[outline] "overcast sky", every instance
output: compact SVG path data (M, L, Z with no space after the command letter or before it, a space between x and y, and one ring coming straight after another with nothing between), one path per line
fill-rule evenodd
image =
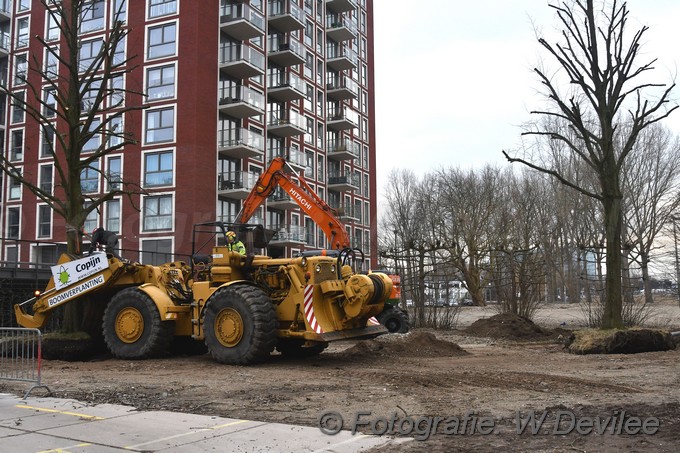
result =
M386 179L392 168L411 169L418 175L443 167L479 168L486 163L506 165L500 150L518 148L520 139L520 125L530 119L529 110L540 106L539 83L531 70L542 60L549 61L549 56L537 45L534 28L550 34L559 25L547 0L487 0L476 2L453 0L374 0L376 95L377 167L379 204L383 196ZM645 25L649 26L643 48L644 60L658 58L655 80L668 83L675 77L680 65L680 0L627 0L630 16L629 31ZM675 112L667 125L680 134L680 112ZM680 99L680 90L676 90L675 99Z

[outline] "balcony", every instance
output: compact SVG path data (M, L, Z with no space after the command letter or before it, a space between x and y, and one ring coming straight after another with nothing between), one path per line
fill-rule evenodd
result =
M338 44L332 44L327 46L327 67L332 70L339 71L355 69L358 64L358 56L355 51L345 46Z
M303 50L303 47L299 41L291 36L288 36L288 40L272 39L269 40L269 47L268 58L270 62L282 67L286 67L304 63L305 61Z
M327 38L338 43L356 38L358 28L356 20L344 16L332 15L327 15L327 21L326 34Z
M358 159L360 158L361 148L360 144L353 141L348 138L343 138L336 140L329 140L327 143L327 155L328 159L339 161Z
M271 134L280 137L287 137L304 134L306 131L306 121L305 116L293 111L289 111L287 116L280 115L273 112L270 113L270 118L269 118L267 131Z
M288 33L292 31L304 29L305 23L305 18L304 11L295 3L290 0L284 0L280 1L270 1L268 4L268 22L269 26L283 33Z
M12 17L12 0L0 0L0 23L10 22Z
M218 153L224 157L241 159L244 158L258 158L262 156L264 151L264 138L261 134L242 128L235 129L223 130L218 132Z
M356 0L326 0L326 5L327 9L331 10L337 13L342 13L354 10L357 8Z
M243 118L260 115L264 114L264 96L263 94L248 87L238 85L221 89L218 106L220 112L235 118Z
M227 172L218 174L218 197L229 199L243 200L248 196L258 179L259 175L255 173L243 171L238 171L236 172Z
M326 125L327 129L331 131L340 131L354 128L358 127L358 115L354 112L348 109L344 109L342 110L333 112L329 112Z
M269 244L271 246L298 246L306 244L307 240L305 228L297 225L278 225L272 228L276 231L275 232L273 237Z
M9 56L9 55L11 48L11 42L10 38L8 34L4 33L0 34L0 57L4 57Z
M231 77L238 79L244 79L259 75L264 75L265 62L264 55L255 49L244 45L227 43L220 46L219 67L221 72Z
M289 165L298 172L303 171L306 167L306 154L298 149L294 148L289 148L284 147L280 148L275 149L269 148L269 157L268 164L276 157L280 157L285 159Z
M289 194L280 188L277 188L267 200L267 207L280 210L291 210L299 208L299 206L289 195Z
M293 73L284 73L280 74L272 74L268 77L267 86L268 87L267 94L269 98L281 102L287 102L304 98L305 94L303 90L305 89L305 84L299 76Z
M231 5L223 5L220 10L220 29L228 35L237 40L244 41L264 35L265 29L265 23L264 16L259 12L250 7L248 4L235 4Z
M340 76L339 78L332 82L327 83L327 97L329 100L340 101L357 98L358 89L358 83L349 77L347 76Z
M227 224L231 224L236 223L236 215L234 214L232 215L224 215L220 216L218 215L216 220ZM253 216L246 223L250 225L264 225L263 217Z
M343 205L337 207L333 207L337 218L343 221L357 221L360 217L360 213L357 213L354 206L341 206Z
M358 174L352 174L348 175L329 175L328 182L328 189L340 192L351 191L359 190L360 186L360 178Z

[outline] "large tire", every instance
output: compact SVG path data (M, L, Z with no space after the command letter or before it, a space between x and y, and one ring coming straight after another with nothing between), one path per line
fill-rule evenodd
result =
M261 289L248 285L232 285L218 290L210 299L206 305L204 320L205 343L212 357L219 363L241 365L261 362L269 358L277 343L277 322L276 315L272 301Z
M110 352L116 357L123 359L141 359L164 356L168 354L173 337L175 328L175 321L162 321L157 308L152 299L145 293L137 288L127 288L117 293L111 300L106 308L103 319L103 332L105 341Z
M407 313L400 309L395 307L389 307L379 314L377 318L382 325L385 326L390 333L407 333L410 327L408 315Z
M300 358L316 356L322 352L328 347L328 343L316 343L310 346L304 346L305 341L294 339L279 339L276 348L283 356L295 358Z

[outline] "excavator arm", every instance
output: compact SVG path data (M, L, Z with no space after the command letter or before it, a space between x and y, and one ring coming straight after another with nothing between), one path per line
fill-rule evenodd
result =
M350 239L343 223L337 218L334 210L316 194L301 174L297 174L293 168L282 158L277 157L273 159L269 167L259 178L251 192L245 200L242 208L236 219L236 223L246 223L264 201L277 187L281 187L324 232L329 240L332 249L342 249L350 246ZM287 168L290 173L283 172Z

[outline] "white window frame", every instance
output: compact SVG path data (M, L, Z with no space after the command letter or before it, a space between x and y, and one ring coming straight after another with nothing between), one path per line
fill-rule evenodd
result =
M174 148L169 148L167 149L157 149L145 151L143 152L141 165L142 169L142 187L147 188L163 188L175 186L176 164L176 154ZM172 168L170 169L171 177L171 184L147 185L146 178L148 172L147 169L147 156L156 154L154 155L171 154ZM158 171L157 173L166 173L166 171L162 172Z
M61 34L60 24L61 18L58 14L52 15L49 10L45 10L45 31L44 35L46 43L47 42L59 41Z
M177 91L177 78L178 74L177 67L177 61L145 67L144 78L144 84L147 103L148 102L166 101L169 99L176 99ZM162 71L170 67L173 67L174 74L172 88L172 93L170 96L158 97L151 97L149 94L150 90L149 83L150 79L149 74L152 71ZM159 85L156 87L164 87L170 85Z
M170 251L171 259L175 260L175 253L171 252L175 249L175 240L174 236L150 236L148 237L140 238L138 247L139 251L139 256L141 261L144 253L143 248L143 243L146 242L151 241L170 240Z
M21 206L14 205L6 207L5 216L5 239L17 239L21 237L22 219ZM9 212L12 210L18 210L18 231L16 237L10 235L9 223Z
M38 203L36 206L36 238L43 239L48 239L52 237L53 231L53 211L49 205L45 203ZM41 208L48 208L49 222L49 232L46 236L41 234L41 218L40 214L41 212Z
M121 197L115 197L104 204L104 228L117 234L120 234L122 227L122 218L123 220L122 209L123 205ZM111 228L110 221L110 204L114 202L118 203L118 229Z
M30 33L31 25L30 16L27 15L16 18L15 25L15 49L24 48L29 46L30 40ZM25 35L20 34L20 23L26 23L26 31Z
M111 154L106 156L105 167L105 174L108 178L110 175L110 164L111 160L116 159L120 159L120 165L119 182L114 183L121 187L113 187L107 178L106 184L105 191L118 190L122 189L123 172L124 164L124 154Z
M95 159L88 167L82 169L80 176L80 181L82 193L87 194L95 194L101 192L101 181L102 177L101 172L101 163L99 159ZM88 173L91 171L95 172L96 176L96 190L90 190L83 186L84 179L83 177L84 173ZM94 178L88 178L84 181L94 181Z
M7 175L6 179L7 181L7 201L22 201L23 189L22 184L19 182L15 184L16 179L12 176ZM20 167L16 167L19 176L22 176L24 170L22 166L18 166ZM12 192L14 190L18 190L15 197ZM16 175L17 173L12 172Z
M84 1L79 20L79 34L87 34L97 32L105 28L107 21L106 17L107 9L107 0L90 0L88 1ZM97 17L93 16L93 12L97 10L89 6L97 3L101 4L102 17ZM84 24L89 26L84 29L82 28ZM91 21L94 25L87 24ZM85 16L92 16L86 19Z
M150 145L174 143L176 141L177 125L177 111L176 104L167 105L159 106L155 108L146 110L143 117L143 125L144 145ZM166 111L171 109L173 113L172 138L168 140L148 141L148 121L149 115L158 112ZM166 128L159 127L153 129L155 130L168 129ZM162 113L158 119L162 121Z
M54 190L54 167L53 163L44 163L39 165L37 186L43 191L52 194ZM45 190L42 179L43 173L43 168L49 168L50 178L50 184L49 191Z
M179 0L147 0L146 9L146 19L147 21L155 19L162 17L178 15L179 14L180 2ZM169 4L170 3L174 3L175 5L174 11L168 12L163 12L153 15L152 14L152 9L161 5Z
M156 23L147 26L145 36L145 56L147 61L168 58L177 56L178 51L179 31L178 22L175 20L160 23ZM150 47L151 41L150 36L152 31L158 29L163 29L169 26L174 26L175 30L173 52L156 56L150 56ZM158 44L155 46L162 46L170 43L163 40L163 44Z
M165 234L174 232L175 224L175 192L158 192L151 194L142 197L141 203L140 224L140 233L152 233L161 232ZM146 229L146 205L148 199L155 198L160 198L163 197L170 197L171 201L171 212L169 216L170 220L170 229L161 228L163 229ZM167 217L167 214L162 216Z

